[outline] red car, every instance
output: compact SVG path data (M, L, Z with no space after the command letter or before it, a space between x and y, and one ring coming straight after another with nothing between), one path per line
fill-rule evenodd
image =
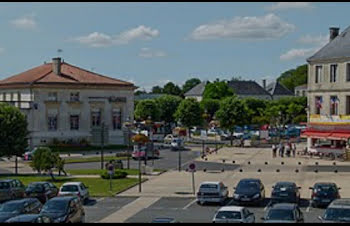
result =
M146 155L146 148L144 147L142 148L140 149L142 150L134 150L132 154L132 158L136 160L136 159L140 159L138 158L144 159ZM147 151L147 159L151 159L152 157L157 158L159 158L160 154L159 150L155 149L153 154L152 151Z

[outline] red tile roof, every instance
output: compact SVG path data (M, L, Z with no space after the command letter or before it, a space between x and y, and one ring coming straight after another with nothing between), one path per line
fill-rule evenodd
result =
M61 62L61 74L59 75L55 74L52 69L52 63L47 63L31 69L16 75L10 77L0 81L0 86L13 85L23 85L40 84L44 85L57 84L64 84L93 85L106 85L123 86L127 86L134 87L133 83L123 81L118 79L112 78L95 73L69 64L65 62Z

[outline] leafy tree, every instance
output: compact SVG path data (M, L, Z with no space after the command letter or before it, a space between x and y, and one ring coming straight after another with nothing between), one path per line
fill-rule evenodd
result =
M27 121L25 115L21 113L17 107L12 106L8 104L4 104L0 103L0 155L9 157L14 155L16 157L15 164L15 173L18 174L18 166L17 157L22 156L24 153L28 145L27 137L29 133L27 129Z
M229 96L232 96L234 93L233 89L230 87L228 85L226 81L216 81L212 83L208 83L205 88L203 95L203 99L217 99L219 100Z
M163 90L163 92L164 94L175 95L177 96L181 94L181 88L173 83L172 82L168 82L168 83L164 85Z
M212 120L213 117L217 111L220 107L220 101L216 99L203 99L200 103L200 107L201 107L203 112L207 111L207 112L209 115L209 121Z
M136 121L137 120L147 120L147 119L150 115L153 121L159 120L160 113L159 106L157 106L157 104L155 100L145 99L147 100L139 100L137 104L134 113Z
M246 103L246 102L240 99L236 96L231 96L233 97L228 97L224 99L220 102L220 107L218 111L216 112L216 116L220 122L221 127L230 131L231 135L231 146L233 145L233 141L232 139L234 131L234 127L237 126L243 126L247 123L249 118L250 112Z
M197 85L201 83L201 80L197 78L190 78L192 79L188 79L182 87L182 94L184 94L190 90Z
M153 87L152 88L152 93L159 94L163 93L163 89L159 86L155 86Z
M188 128L200 125L202 122L202 117L201 119L202 112L199 104L196 99L192 98L190 98L182 100L175 113L175 119L181 123L184 126Z
M160 120L162 120L166 122L167 123L175 122L175 118L174 115L178 107L182 100L180 97L171 95L165 95L156 99L156 102L158 107L160 111Z
M32 162L31 161L30 166L40 174L44 171L46 172L50 172L50 177L51 175L52 180L55 180L54 175L53 177L52 169L56 167L57 163L61 165L61 160L58 154L59 153L53 153L50 148L46 147L40 147L35 151ZM61 169L63 166L60 165Z
M248 109L250 109L250 113L251 113L248 121L250 121L254 124L256 124L261 125L266 123L266 120L263 119L262 115L264 111L266 108L268 101L255 98L247 98L243 100L246 102Z
M148 93L144 90L139 90L137 91L133 94L137 96L138 95Z
M277 80L278 81L285 86L285 87L294 92L294 88L297 86L302 85L307 83L307 71L308 69L307 64L305 64L300 66L299 66L295 69L293 69L283 72Z

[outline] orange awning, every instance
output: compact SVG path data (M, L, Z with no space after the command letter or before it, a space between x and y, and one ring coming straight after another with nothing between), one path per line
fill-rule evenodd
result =
M305 137L318 138L328 138L331 134L332 133L326 132L321 132L309 131L305 131L301 133L301 137Z
M350 137L350 133L341 133L333 132L332 134L331 132L330 139L341 140L348 140Z

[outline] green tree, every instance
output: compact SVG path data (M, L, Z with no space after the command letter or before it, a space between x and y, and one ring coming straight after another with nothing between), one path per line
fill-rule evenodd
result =
M220 102L220 107L216 114L217 119L220 121L220 126L225 129L229 130L231 134L231 146L233 145L233 141L232 139L234 131L234 127L237 126L244 126L247 122L248 124L249 115L251 114L245 101L244 101L240 99L236 96L231 96L233 97L228 97L224 99Z
M278 81L285 86L285 87L294 92L294 88L297 86L305 84L307 84L307 76L308 68L307 64L305 64L300 66L299 66L295 69L293 69L283 72L277 80Z
M144 100L139 100L137 104L134 113L136 121L137 120L147 120L147 119L150 115L152 120L153 121L159 120L160 113L159 106L157 106L157 104L155 100L151 100L148 99Z
M147 92L143 90L139 90L135 92L134 95L138 96L138 95L142 94L146 94Z
M206 111L209 115L209 121L212 120L213 117L217 111L220 107L220 101L216 99L203 99L200 103L200 107L201 107L203 112L205 112Z
M227 82L225 81L215 81L212 83L208 83L205 88L203 95L203 99L217 99L219 100L224 98L230 96L234 95L234 92L232 88L228 86Z
M27 123L26 116L20 112L19 108L6 104L0 103L0 155L9 157L11 156L15 156L15 173L18 174L18 165L17 158L23 155L28 145L27 137L29 133L27 129Z
M163 89L159 86L156 86L152 87L152 93L156 94L160 94L163 93Z
M179 96L181 93L181 88L173 83L172 82L168 82L168 83L164 85L163 89L163 93L166 94Z
M266 108L268 101L255 98L247 98L243 100L246 102L248 109L250 109L250 113L248 121L253 122L251 123L261 125L266 123L266 119L265 121L263 116L262 118L262 114Z
M59 156L57 157L58 153L57 155L51 151L51 149L47 147L40 147L34 152L32 163L31 161L30 166L40 174L44 171L45 172L52 172L52 170L55 167L58 160ZM53 173L49 173L52 178L52 180L55 180Z
M197 78L190 78L192 79L188 79L182 87L182 94L184 94L190 90L197 85L201 83L201 80Z
M175 118L174 115L178 107L182 100L180 97L171 95L165 95L156 99L156 102L158 107L160 111L160 120L164 121L167 123L175 122Z
M190 99L186 99L182 100L175 113L175 119L181 123L184 126L189 129L190 127L197 126L201 125L202 121L202 112L199 104L196 99L192 98L188 98Z

